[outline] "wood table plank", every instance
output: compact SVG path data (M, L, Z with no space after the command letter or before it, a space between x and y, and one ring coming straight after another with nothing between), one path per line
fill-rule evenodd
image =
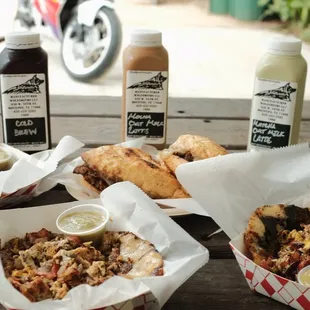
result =
M180 134L195 134L210 137L229 150L245 150L247 144L249 123L248 118L250 111L250 102L246 100L176 98L172 100L169 110L168 131L167 140L168 144L172 143L178 138ZM92 147L107 144L114 144L120 142L121 136L120 130L121 126L120 111L120 98L112 97L52 96L52 103L51 108L52 116L51 120L52 124L52 139L53 145L57 145L60 139L65 135L71 135L84 142L87 147ZM301 122L301 129L300 142L310 141L310 112L309 103L305 103L305 114L306 118Z
M215 260L211 259L208 264L203 267L175 292L163 308L163 310L221 310L263 310L287 310L291 308L264 296L258 294L251 291L246 282L235 259Z
M168 115L171 118L200 118L204 117L219 118L248 118L250 111L251 101L244 99L221 99L199 98L169 98ZM51 114L57 116L69 115L80 116L93 116L116 117L120 117L121 113L121 97L77 96L62 96L56 95L51 97Z
M229 149L245 149L247 144L249 123L248 121L236 120L214 120L188 119L170 119L168 125L167 143L171 144L182 134L193 134L210 137L220 144ZM52 117L52 131L53 143L56 144L62 138L64 134L71 135L80 140L88 146L96 146L104 144L113 144L121 142L120 131L121 123L120 119L108 118L95 118L79 117L72 118L60 117ZM310 141L310 121L303 121L301 125L300 141Z
M73 118L61 117L52 117L52 131L53 143L56 143L63 137L64 133L71 135L79 139L87 145L114 144L119 142L121 138L120 127L121 129L121 120L112 118L99 118L77 117ZM182 133L195 134L211 137L219 143L223 145L227 145L231 144L236 145L245 145L247 141L248 123L247 121L233 121L215 120L204 122L203 120L195 119L170 119L168 125L168 133L167 140L168 144L173 143ZM305 124L308 129L310 126L310 122ZM305 135L308 135L305 130Z
M206 98L169 98L168 112L169 118L200 118L223 119L248 119L250 114L251 106L251 100L249 99ZM121 97L93 96L70 96L52 95L51 98L51 115L99 116L119 117L121 113ZM310 101L306 101L304 104L303 113L303 119L310 119Z
M85 144L86 147L94 147L107 144L115 144L121 142L121 121L119 118L79 117L51 117L52 142L55 147L64 135L70 135L78 139ZM180 134L194 134L211 137L220 144L230 149L244 149L247 142L248 121L229 121L219 120L205 121L198 119L170 119L168 126L167 144L171 144L178 138ZM303 127L310 128L310 122L305 122ZM308 134L305 129L304 136L310 136L310 131ZM0 119L0 127L2 122Z

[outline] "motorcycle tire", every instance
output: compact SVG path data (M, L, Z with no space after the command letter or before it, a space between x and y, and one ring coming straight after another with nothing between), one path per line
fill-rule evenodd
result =
M67 66L64 59L63 52L63 47L64 43L62 41L61 52L61 56L63 65L65 69L69 76L78 81L85 82L89 82L103 76L114 64L119 54L122 42L122 27L119 19L114 10L110 9L106 7L99 9L105 14L108 19L110 23L111 29L111 42L108 48L106 55L93 71L86 74L77 74L71 71ZM66 32L69 28L71 23L75 22L77 16L71 17L71 19L65 29L64 34L64 39L66 35Z

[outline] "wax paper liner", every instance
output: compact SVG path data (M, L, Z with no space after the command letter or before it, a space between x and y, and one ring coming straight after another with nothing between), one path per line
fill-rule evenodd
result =
M295 203L301 207L310 206L310 155L309 144L300 145L268 151L230 154L225 156L212 158L207 160L186 164L179 167L176 172L179 180L184 187L211 216L232 240L230 244L242 271L251 289L298 309L310 309L310 293L309 289L293 281L287 280L267 271L253 263L250 259L246 257L243 241L243 233L247 226L250 216L257 207L268 204L289 203Z
M80 175L73 174L74 168L84 163L80 156L70 162L62 165L44 182L49 182L50 184L45 186L52 187L56 184L60 184L64 185L71 196L78 200L82 200L98 198L99 194L90 188L83 186L82 180L84 178ZM190 198L184 199L158 199L154 201L165 208L175 208L180 211L175 212L171 212L171 215L177 214L178 215L185 215L189 213L181 210L183 210L202 215L207 216L209 215L206 212L194 199ZM159 151L157 149L149 145L144 145L145 138L138 138L140 139L131 140L123 143L117 144L126 147L132 147L141 148L147 152L151 155L155 157Z
M65 136L59 143L55 150L51 150L37 153L31 156L23 152L8 145L1 143L0 147L12 154L10 161L11 168L6 171L0 172L0 191L1 195L0 200L0 208L8 208L29 200L34 196L38 195L49 189L41 187L42 180L56 170L59 161L60 161L70 154L83 147L83 144L71 136Z
M101 194L101 199L87 201L87 203L102 203L110 211L111 217L107 230L130 231L153 243L164 259L164 277L148 277L131 280L120 277L113 277L97 287L82 285L71 290L63 300L57 301L48 300L37 303L31 303L10 285L4 277L2 268L0 271L0 302L10 309L37 310L85 310L96 309L118 304L150 292L154 295L157 301L157 306L153 309L159 309L170 297L175 290L208 261L208 250L198 243L160 209L150 198L134 185L128 182L123 182L111 186ZM0 238L4 242L15 236L23 236L26 232L37 231L43 227L53 231L57 231L55 222L58 215L67 208L86 202L76 202L59 205L4 211L0 211Z

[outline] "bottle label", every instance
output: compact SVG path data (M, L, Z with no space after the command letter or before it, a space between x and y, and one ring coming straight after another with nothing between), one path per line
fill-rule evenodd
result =
M298 84L294 82L289 82L257 78L255 84L252 106L248 149L271 148L275 148L288 146L290 144L292 125L293 125L296 100L298 88Z
M23 151L38 151L47 149L49 145L48 140L47 106L46 81L45 74L1 74L1 90L2 110L4 134L4 142L17 148Z
M165 143L166 127L166 120L168 92L168 71L127 71L126 100L126 113L125 118L126 126L126 140L146 136L146 143L161 144Z

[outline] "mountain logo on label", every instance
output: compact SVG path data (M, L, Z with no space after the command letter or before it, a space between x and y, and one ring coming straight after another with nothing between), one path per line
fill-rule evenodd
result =
M45 81L38 78L37 75L35 75L30 79L28 80L24 83L10 88L3 92L3 94L22 93L33 93L37 94L41 93L40 89L40 85Z
M136 83L129 87L127 88L130 89L154 89L163 90L163 84L167 79L167 77L164 77L161 72L155 76L150 79Z
M295 92L296 92L297 89L291 87L289 82L287 84L279 88L272 90L268 90L257 93L255 96L265 97L278 99L286 101L291 101L291 94Z

